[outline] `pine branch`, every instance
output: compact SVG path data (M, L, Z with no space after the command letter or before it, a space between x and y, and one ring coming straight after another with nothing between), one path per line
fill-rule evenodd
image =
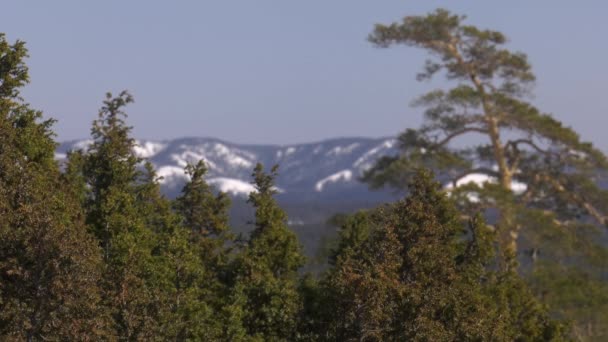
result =
M442 147L449 143L452 140L457 137L465 134L471 132L476 132L484 134L488 134L488 131L485 129L477 127L465 127L465 128L455 131L449 134L440 141L435 144L435 147Z
M535 150L536 151L544 155L556 155L550 151L543 149L530 139L518 139L516 140L512 140L508 141L505 145L507 147L511 146L517 149L519 144L524 144L529 146Z
M570 191L561 183L553 177L546 175L542 178L553 186L558 192L567 194L573 201L583 208L598 223L605 226L608 221L608 217L599 211L593 204L586 200L581 196Z

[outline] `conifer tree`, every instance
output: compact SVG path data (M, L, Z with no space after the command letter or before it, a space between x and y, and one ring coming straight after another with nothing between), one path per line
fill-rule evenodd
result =
M462 239L462 225L458 213L429 173L421 172L415 177L409 188L410 194L406 200L382 207L369 214L365 221L370 223L368 237L353 249L344 249L336 255L335 265L324 282L329 298L330 312L324 314L330 323L326 327L326 340L358 340L362 341L409 340L449 341L454 340L542 340L561 337L560 326L551 322L529 291L520 283L502 281L502 277L513 273L496 274L486 269L493 257L492 240L489 229L478 217L470 222L470 241Z
M91 131L93 142L88 149L84 166L84 175L89 191L87 202L87 224L98 239L103 252L103 258L106 265L103 284L106 304L111 310L116 336L121 339L148 339L159 335L158 316L161 312L162 294L156 282L159 276L158 262L152 252L157 243L154 232L146 226L146 222L138 196L138 182L143 173L137 168L141 160L133 152L134 141L130 136L130 128L125 124L123 107L134 100L128 92L122 92L117 98L108 93Z
M92 236L86 231L79 202L64 186L60 179L59 168L54 158L56 144L53 140L52 120L43 120L41 112L31 109L19 96L20 88L29 82L27 66L23 63L28 54L23 42L8 44L4 35L0 33L0 340L97 340L105 337L107 320L100 302L100 290L98 286L101 268L101 254Z
M577 133L525 101L535 77L525 54L510 51L503 47L507 40L502 33L463 24L465 17L454 15L445 10L440 9L425 16L406 16L402 22L389 25L378 25L368 39L376 46L383 47L400 44L422 48L438 58L427 62L417 79L425 81L444 69L448 80L457 82L454 88L447 90L435 90L419 98L414 105L424 106L426 123L418 129L408 129L398 138L402 151L399 156L382 158L366 177L374 185L391 184L400 187L415 168L422 165L435 168L454 183L471 174L483 174L496 182L481 187L469 186L457 191L460 199L480 198L480 203L474 203L477 210L489 207L499 207L501 213L498 225L500 244L506 267L516 257L519 232L527 226L523 215L518 213L525 209L550 217L556 229L569 226L582 215L586 215L602 226L606 223L607 195L597 187L598 170L605 170L608 166L605 156L590 144L581 140ZM458 149L453 143L457 139L475 134L481 136L489 142ZM512 192L514 182L526 184L525 192ZM480 193L472 198L471 193Z
M336 226L340 226L338 240L338 244L331 252L329 263L333 266L339 257L344 258L349 255L359 253L361 248L368 239L371 232L371 227L375 219L368 211L360 211L344 218L342 223Z
M208 185L204 178L207 172L204 161L200 161L196 164L188 164L184 170L190 179L184 186L180 195L175 199L173 206L181 221L181 224L188 233L191 248L203 264L205 273L199 280L205 289L206 301L213 309L218 323L224 326L221 333L221 338L227 340L242 337L245 333L241 326L240 304L225 298L231 294L227 283L227 276L231 245L234 236L230 233L228 212L230 205L230 199L225 193L219 192L216 196L212 187Z
M606 303L598 301L586 306L586 314L580 315L580 306L584 301L571 294L580 290L579 286L554 286L552 280L567 274L583 276L590 292L606 288L605 269L608 250L602 242L608 211L608 192L599 188L598 184L608 168L607 157L590 143L583 141L575 131L527 102L535 76L525 54L508 50L505 46L507 39L502 33L465 24L464 18L440 9L425 16L409 16L397 23L376 26L368 39L377 47L404 45L423 49L436 58L428 60L418 79L427 80L442 72L455 85L450 89L434 90L414 101L414 105L424 107L425 123L417 129L408 129L398 137L400 152L397 156L382 158L364 177L374 188L386 185L403 188L416 169L421 166L433 168L451 187L451 194L469 217L480 211L496 213L498 217L491 222L496 228L501 269L524 273L534 285L535 292L552 306L556 314L576 320L576 329L592 331L591 335L602 338L595 330L586 327L606 325L597 322ZM488 179L484 184L465 183L470 174ZM559 281L563 285L577 282Z
M83 172L86 160L86 156L82 150L76 150L74 151L67 151L66 157L61 175L62 180L68 189L79 202L81 207L84 209L87 203L89 191Z
M190 179L183 188L181 195L177 197L174 203L174 207L182 219L183 225L192 232L192 238L194 242L200 245L201 256L210 263L222 263L223 251L224 245L230 237L228 219L228 212L230 205L230 199L225 193L221 192L215 195L212 188L206 182L204 178L207 172L204 161L199 161L196 165L188 164L184 170Z
M190 340L212 341L222 339L222 321L217 315L219 298L222 294L212 266L206 263L200 251L200 246L193 242L190 228L183 225L181 216L172 210L171 202L161 194L159 180L151 163L145 162L143 177L136 191L137 202L145 221L146 227L154 232L156 237L156 245L153 250L154 264L158 278L154 280L159 292L161 300L159 314L160 338L177 341Z
M86 154L71 152L65 177L77 188L89 192L86 203L88 210L88 222L98 238L103 249L107 268L105 276L105 294L113 314L116 336L121 339L213 340L220 339L222 333L221 320L216 316L219 289L213 268L204 258L201 246L193 241L190 227L185 225L181 212L174 212L170 201L161 194L159 180L152 164L137 157L133 150L135 142L130 136L131 128L126 125L123 107L132 101L131 95L124 92L114 99L109 93L92 130L94 141ZM85 183L84 188L78 170L78 165L82 165Z
M265 173L261 164L257 164L252 174L256 191L250 194L249 201L255 209L254 229L245 245L235 261L233 268L233 288L235 293L231 298L242 303L242 322L244 330L249 337L265 341L289 341L295 338L298 314L302 306L298 291L298 270L305 262L296 236L287 226L287 215L278 205L273 197L276 192L274 183L277 173L277 166L273 167L269 174Z

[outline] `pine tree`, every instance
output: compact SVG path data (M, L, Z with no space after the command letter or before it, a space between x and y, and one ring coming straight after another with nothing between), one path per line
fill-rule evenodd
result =
M411 16L389 26L378 25L368 39L377 46L384 47L397 44L419 47L438 57L438 60L429 60L418 78L422 80L430 78L443 69L448 79L456 81L457 85L448 91L435 90L419 98L414 104L426 107L425 116L427 123L417 130L409 129L398 138L403 152L397 157L383 158L368 174L367 178L374 186L389 183L399 187L416 166L425 165L441 170L454 183L470 174L483 174L497 182L493 185L463 189L470 199L471 192L479 192L480 203L475 204L476 209L499 206L501 210L499 226L501 245L505 258L513 259L518 251L517 240L521 229L528 228L516 213L522 206L552 217L556 226L568 225L582 214L594 219L601 225L605 224L606 194L595 185L599 171L608 167L605 156L590 144L582 141L576 133L548 114L543 113L524 100L535 78L525 55L512 52L502 47L507 41L502 33L462 24L464 17L453 15L443 9L425 16ZM462 149L449 145L457 139L472 134L483 135L490 143ZM513 193L512 188L515 181L525 184L527 189L522 193Z
M579 306L576 301L568 303L555 299L569 297L576 288L563 288L550 296L541 296L548 289L559 290L549 282L564 273L579 274L576 269L583 270L586 279L595 283L594 288L605 288L601 274L605 271L607 251L597 227L605 228L608 209L608 192L600 189L598 183L608 167L606 156L591 144L583 141L578 134L550 115L542 112L527 101L535 77L524 53L509 51L505 46L507 39L502 33L464 24L464 18L440 9L425 16L410 16L397 23L376 26L369 39L375 46L384 47L401 44L424 49L437 58L428 60L418 79L426 80L443 71L448 79L456 84L450 89L434 90L416 100L413 105L424 107L425 122L419 129L408 129L398 137L400 152L397 156L383 158L366 174L365 179L374 187L386 185L402 188L419 166L433 168L451 187L451 195L469 216L482 212L496 213L497 218L492 221L496 229L501 269L524 273L535 282L537 294L547 300L560 315L578 320L578 327L588 325L580 315L567 312ZM464 184L468 175L482 176L489 180L483 184ZM587 315L598 316L600 307L588 311ZM555 276L536 276L552 270ZM538 271L530 272L531 264Z
M298 271L305 261L295 235L287 226L285 213L277 204L273 196L276 192L274 184L278 168L274 166L269 174L265 173L261 164L257 164L252 174L256 191L250 194L249 201L255 209L255 226L246 244L234 262L233 269L233 300L242 304L242 325L249 337L265 341L286 341L295 339L297 318L302 306L298 291Z
M53 140L52 120L42 120L42 113L32 109L19 97L19 89L29 81L27 66L23 63L28 54L22 41L10 45L0 33L0 339L5 340L95 340L105 337L107 320L100 302L100 290L98 286L101 268L101 255L96 243L86 230L78 200L61 182L59 168L54 158L56 144Z

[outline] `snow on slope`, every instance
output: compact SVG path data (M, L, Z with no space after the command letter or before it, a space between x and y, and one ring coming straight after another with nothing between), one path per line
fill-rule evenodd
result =
M235 196L240 196L244 197L248 196L251 192L257 192L257 190L253 184L237 179L221 177L207 179L207 182L218 190ZM278 193L283 193L285 192L282 188L274 187L272 188Z
M207 178L207 182L218 190L235 196L246 196L250 193L256 191L254 186L246 181L232 178L223 177ZM189 178L186 174L183 168L174 166L162 166L157 171L158 176L162 177L160 183L164 185L175 187L183 182L187 182Z
M255 155L238 150L231 149L226 146L222 144L216 143L213 147L214 152L220 157L224 158L230 165L238 167L251 168L253 167L253 162L249 160L244 158L242 155L251 159L255 158Z
M341 171L324 178L316 183L315 185L315 189L317 192L321 192L327 183L335 183L339 181L343 181L347 182L352 180L353 175L351 170L343 170Z
M497 179L488 175L479 173L472 173L461 178L456 181L456 187L463 186L472 183L482 187L487 183L496 183ZM526 191L527 185L521 182L515 181L511 181L511 190L516 194L520 194ZM451 189L455 186L451 183L447 183L445 187L447 189Z
M339 155L352 153L355 149L359 147L361 145L358 143L354 143L345 147L341 146L333 147L330 151L326 152L326 156L337 156Z
M371 168L373 164L378 158L387 154L388 150L392 149L396 144L396 140L391 139L383 142L379 145L373 148L365 153L354 162L353 166L358 169L362 172L367 170Z
M171 154L170 157L180 166L184 167L189 163L197 163L200 159L204 161L209 169L219 173L225 173L232 169L252 169L254 165L253 159L255 159L255 155L246 151L230 147L218 142L213 143L205 143L198 145L192 145L182 144L178 147L178 151Z
M284 152L282 149L279 149L276 153L276 158L279 159L285 157L287 157L295 153L297 149L294 147L287 147Z
M170 166L165 166L157 167L157 175L162 178L160 181L161 184L170 185L175 185L181 182L184 182L188 180L188 176L187 176L183 167L174 166L168 165Z
M85 140L84 140L76 142L73 146L73 150L87 150L87 149L94 141L91 139L87 139Z
M236 196L247 196L252 192L256 191L255 187L251 184L242 180L222 177L207 179L207 181L209 184L214 186L217 190Z
M159 153L166 148L166 144L162 143L155 142L149 141L142 142L140 141L136 141L136 145L134 146L133 150L138 157L145 158L151 158Z

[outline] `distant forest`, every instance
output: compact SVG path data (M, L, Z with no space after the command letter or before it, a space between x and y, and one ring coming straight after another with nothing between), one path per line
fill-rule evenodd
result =
M254 190L246 201L253 211L251 232L237 234L228 217L232 198L208 185L204 161L185 166L188 180L176 198L164 197L154 165L134 152L135 143L125 110L133 100L129 92L106 95L90 130L92 143L85 149L70 151L61 163L55 159L54 121L29 105L19 92L29 81L26 44L0 35L0 339L10 341L391 341L608 341L608 193L601 185L608 170L608 158L570 128L528 102L535 77L525 54L505 49L506 38L502 33L466 24L465 17L440 9L426 15L406 17L396 23L375 25L367 40L380 48L403 45L428 51L429 59L417 77L420 81L443 75L450 87L421 95L414 103L424 110L424 124L399 135L399 154L381 158L367 170L362 180L372 188L393 188L408 193L403 199L346 215L336 215L330 223L339 227L337 237L326 244L322 270L312 271L296 235L288 226L287 213L277 204L275 180L281 167L257 164L250 175ZM453 142L472 135L483 138L467 145ZM485 174L486 183L468 182L467 176Z

